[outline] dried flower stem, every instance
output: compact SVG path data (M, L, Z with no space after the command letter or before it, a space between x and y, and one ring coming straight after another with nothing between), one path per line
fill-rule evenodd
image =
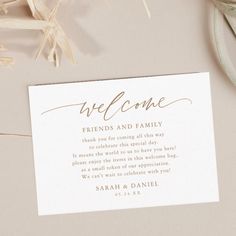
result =
M53 27L53 24L51 24L48 22L40 20L32 20L26 19L28 20L10 18L0 19L0 28L5 29L11 29L28 30L45 30L46 28Z

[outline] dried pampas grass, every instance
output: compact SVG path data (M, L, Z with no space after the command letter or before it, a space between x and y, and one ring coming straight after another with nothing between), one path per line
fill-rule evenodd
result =
M76 63L76 61L71 45L69 38L66 35L63 29L57 21L56 19L56 15L62 0L58 0L56 5L51 11L42 0L6 0L0 3L0 11L3 15L8 13L8 8L13 6L17 6L20 4L25 4L30 10L33 19L28 19L8 18L0 19L0 28L5 29L40 30L43 34L43 38L37 51L36 56L36 60L41 55L47 44L50 48L48 58L49 61L54 63L58 67L60 63L58 53L59 49L67 58L67 59L73 63ZM12 58L0 57L0 64L5 65L12 64L13 60Z
M59 61L59 50L64 54L71 63L75 64L76 61L72 47L69 39L66 35L63 29L56 19L56 15L59 8L61 4L62 0L58 0L54 8L51 11L42 0L0 0L0 13L7 15L9 7L24 5L29 8L33 19L6 18L0 20L0 29L25 30L39 30L43 33L43 37L36 54L35 58L38 59L47 45L50 49L47 57L48 61L53 62L57 67L60 65ZM10 65L14 62L13 58L9 57L0 57L0 65ZM148 6L146 0L142 0L145 9L149 18L151 18L151 14ZM4 51L6 47L0 46L0 51Z

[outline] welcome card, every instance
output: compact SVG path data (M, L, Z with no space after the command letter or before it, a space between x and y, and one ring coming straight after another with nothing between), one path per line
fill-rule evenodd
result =
M29 91L33 139L38 208L38 214L43 215L133 208L195 203L212 202L218 201L218 189L211 101L209 76L208 72L191 74L146 77L47 85L30 86Z

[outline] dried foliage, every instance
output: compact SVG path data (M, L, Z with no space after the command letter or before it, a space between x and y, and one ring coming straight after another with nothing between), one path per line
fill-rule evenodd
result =
M236 71L235 64L231 59L229 55L228 48L224 38L224 21L226 20L234 36L236 36L236 0L213 0L214 6L212 30L212 34L213 44L215 46L215 50L219 61L225 73L234 85L236 86Z

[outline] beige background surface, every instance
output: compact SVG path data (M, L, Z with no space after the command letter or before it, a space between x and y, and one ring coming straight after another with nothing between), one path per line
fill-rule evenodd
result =
M92 0L75 0L61 11L59 20L66 26L68 35L73 39L79 62L76 66L71 65L65 60L60 68L56 69L42 57L37 64L31 59L40 40L40 34L36 32L23 31L15 33L4 31L0 31L0 38L2 43L6 42L10 51L3 55L14 55L16 59L16 65L11 68L0 68L0 131L5 132L31 133L27 86L40 83L65 82L121 77L193 72L210 71L211 75L216 144L220 196L220 203L164 207L79 214L38 217L37 212L32 143L31 138L0 137L0 236L44 236L55 235L59 236L74 235L88 236L113 235L140 236L144 235L219 236L225 235L230 236L236 235L236 120L236 90L227 79L218 65L210 43L208 22L210 1L204 0L173 0L169 1L155 0L147 0L152 12L152 20L147 19L141 0L110 0L109 6L105 0L98 1ZM231 53L236 55L236 44L228 29L226 32L227 43L232 46ZM26 14L23 9L18 15ZM11 13L17 13L14 8Z

